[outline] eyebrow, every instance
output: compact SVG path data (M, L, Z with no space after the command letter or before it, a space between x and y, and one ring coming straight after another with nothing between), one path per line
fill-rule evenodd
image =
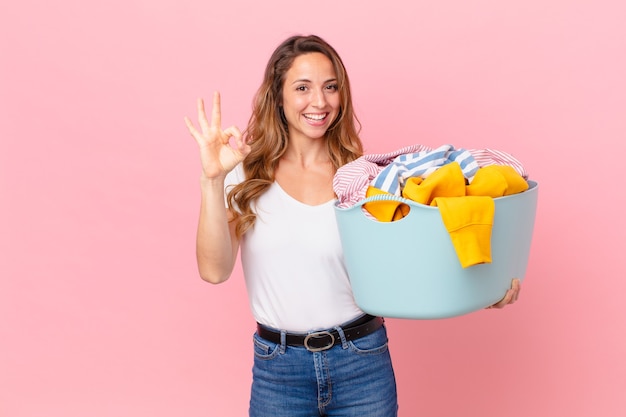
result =
M304 78L295 80L292 83L292 85L298 83L303 82L307 83L311 83L312 81L308 79ZM336 82L337 80L337 78L332 78L325 81L324 80L324 84L331 82Z

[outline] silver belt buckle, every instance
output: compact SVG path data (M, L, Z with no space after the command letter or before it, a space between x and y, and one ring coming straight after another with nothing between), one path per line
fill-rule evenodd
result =
M327 331L317 331L319 332L314 332L307 335L304 340L304 346L308 351L312 352L316 352L323 351L329 349L334 346L335 338L333 334ZM320 339L324 337L330 337L330 343L324 346L320 347L310 347L308 342L312 339Z

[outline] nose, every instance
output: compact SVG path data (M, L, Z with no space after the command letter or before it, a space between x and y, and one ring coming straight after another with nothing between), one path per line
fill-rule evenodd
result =
M312 104L317 107L321 108L325 107L327 102L325 94L323 90L324 89L315 89L314 91L314 95L312 99Z

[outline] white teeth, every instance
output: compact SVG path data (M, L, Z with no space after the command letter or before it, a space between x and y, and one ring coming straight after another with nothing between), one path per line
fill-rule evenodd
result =
M323 120L326 116L328 114L305 114L304 116L308 119L315 120L320 121L318 120Z

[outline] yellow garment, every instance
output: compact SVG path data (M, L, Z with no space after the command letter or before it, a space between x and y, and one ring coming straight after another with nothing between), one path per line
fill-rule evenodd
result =
M528 182L510 166L502 165L491 165L479 169L473 179L471 184L466 187L466 195L471 196L489 196L494 198L519 193L528 190Z
M492 263L490 242L495 210L495 201L489 196L465 196L463 197L436 197L430 205L439 207L443 222L450 236L458 258L463 268L482 263Z
M528 182L510 166L493 165L478 169L470 185L466 185L462 169L456 161L440 167L425 179L418 177L408 178L402 191L402 196L418 203L438 207L445 226L449 234L462 267L491 262L491 233L495 211L495 204L492 198L523 192L528 188ZM368 203L363 206L376 218L381 221L394 221L406 216L409 210L407 205L394 201L383 201L374 203ZM370 186L366 192L366 196L389 193Z
M465 195L465 179L460 165L456 162L452 162L441 167L432 173L425 179L418 177L414 177L408 178L402 191L402 196L406 198L422 204L430 204L433 198L440 197L460 197Z
M392 200L379 200L381 201L372 202L364 204L363 207L379 221L388 222L398 220L407 215L410 210L409 206L400 202ZM366 198L374 195L385 194L391 195L391 194L370 185L366 191Z

